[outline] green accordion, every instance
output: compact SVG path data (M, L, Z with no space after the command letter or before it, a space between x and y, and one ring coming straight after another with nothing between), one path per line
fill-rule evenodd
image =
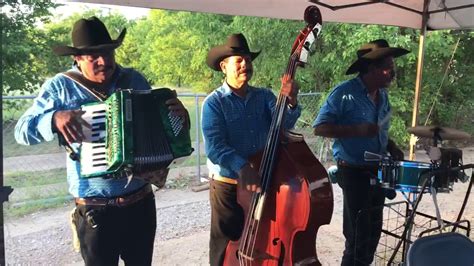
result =
M176 92L166 88L162 88L149 91L125 90L115 92L104 102L89 104L82 106L84 113L83 117L92 127L84 132L86 140L82 142L80 152L81 178L108 177L138 176L159 171L163 174L163 169L168 169L169 165L178 159L189 155L193 152L188 125L183 117L173 115L169 110L165 102L172 98L176 98Z

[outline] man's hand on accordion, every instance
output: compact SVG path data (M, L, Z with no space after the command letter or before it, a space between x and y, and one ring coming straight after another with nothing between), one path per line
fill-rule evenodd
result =
M186 109L182 103L178 98L172 98L164 102L167 104L168 108L172 113L174 115L179 116L183 118L185 122L184 125L188 126L188 130L190 126L189 121L189 115Z
M85 111L79 110L66 110L62 111L56 111L53 116L53 126L56 132L61 134L64 138L69 144L74 143L80 143L85 137L82 129L82 125L88 128L92 128L82 117Z

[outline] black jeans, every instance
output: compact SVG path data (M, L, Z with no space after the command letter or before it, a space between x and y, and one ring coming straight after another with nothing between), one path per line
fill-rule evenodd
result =
M224 183L219 181L211 180L210 183L210 194L211 216L210 243L210 252L209 250L210 265L215 266L221 266L225 257L225 252L229 241L235 241L240 238L244 224L244 215L242 207L237 202L237 187L236 185Z
M154 196L152 192L137 202L127 206L122 207L106 206L97 206L77 205L74 220L76 226L81 248L81 253L86 265L118 265L119 255L126 265L151 265L153 254L153 248L156 229L156 210Z
M338 166L339 171L340 185L343 191L344 202L343 207L343 231L346 241L341 265L369 265L373 260L374 256L381 234L383 222L383 208L385 197L384 191L379 185L370 185L370 179L376 177L376 170L366 170L342 166Z

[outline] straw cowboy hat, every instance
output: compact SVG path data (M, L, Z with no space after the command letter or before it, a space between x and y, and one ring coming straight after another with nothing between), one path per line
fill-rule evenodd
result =
M347 75L359 72L362 66L368 62L383 58L390 56L395 58L409 53L409 51L405 49L396 47L390 47L387 41L383 39L379 39L370 42L361 46L357 52L357 60L350 66L346 72L346 76Z
M208 53L206 62L209 67L217 71L221 71L220 62L227 57L237 55L241 56L246 55L250 56L252 61L260 54L260 51L256 52L251 52L245 37L243 34L239 33L240 34L233 34L229 36L225 44L212 47Z
M61 56L72 55L82 55L86 54L112 50L121 45L126 33L126 29L123 29L119 36L116 40L112 40L108 31L101 20L94 16L87 19L79 19L74 25L71 33L73 46L58 46L53 48L53 50L56 54Z

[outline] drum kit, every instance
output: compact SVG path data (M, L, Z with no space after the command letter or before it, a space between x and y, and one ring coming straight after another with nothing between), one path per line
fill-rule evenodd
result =
M445 140L465 140L470 138L470 134L462 131L446 127L426 126L416 126L408 129L408 132L413 134L418 137L433 139L433 146L429 147L428 154L431 162L410 161L406 160L398 161L394 160L389 156L383 156L367 152L364 154L367 161L379 160L378 176L377 177L382 187L392 189L406 193L420 193L431 192L433 188L437 192L446 193L452 191L453 184L459 181L466 182L468 179L463 170L471 167L462 166L462 150L454 148L442 148L437 146L439 142Z
M474 168L474 164L463 164L462 159L462 150L454 148L443 148L438 146L443 140L465 140L471 137L468 133L451 128L434 126L416 126L408 129L408 132L419 138L428 138L433 140L433 145L428 148L427 152L430 162L412 161L405 160L399 161L394 160L389 156L384 156L367 152L365 154L366 161L379 161L378 174L377 178L381 186L388 189L392 189L400 192L404 195L411 208L410 215L406 218L404 230L389 262L393 261L395 255L403 242L409 246L414 218L417 213L417 207L421 200L424 193L430 193L432 197L436 212L436 217L430 217L437 220L439 226L433 230L443 231L447 225L452 226L453 232L459 226L466 205L469 197L473 182L472 176L463 202L457 220L453 222L448 222L442 219L440 213L436 197L436 193L448 193L453 190L453 184L456 182L467 182L470 178L465 174L465 170Z

